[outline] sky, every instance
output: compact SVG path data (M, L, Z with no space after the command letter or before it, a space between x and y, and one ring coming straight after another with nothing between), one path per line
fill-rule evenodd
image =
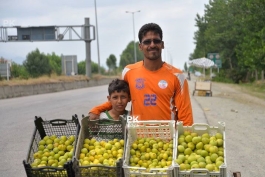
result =
M98 25L98 39L99 48L97 48L97 40L91 41L91 61L98 63L98 57L100 60L100 65L107 68L106 61L110 54L115 54L118 64L123 51L129 43L134 40L134 29L135 31L135 41L138 41L138 32L142 25L149 23L157 23L163 29L163 40L165 44L165 48L162 54L162 59L167 62L180 69L184 69L184 63L188 62L190 53L193 53L195 46L193 38L196 30L195 23L196 14L204 15L205 4L208 4L209 0L135 0L131 1L127 0L96 0L96 9L95 6L95 0L80 0L76 1L70 0L59 1L49 0L25 0L21 1L13 0L5 1L1 0L0 11L0 26L8 27L15 26L61 26L84 25L85 18L89 18L90 24L96 26L96 16ZM78 62L85 60L86 56L85 45L85 41L63 41L61 42L0 42L0 57L22 64L28 54L37 48L43 53L50 54L54 51L56 55L77 55ZM134 15L125 11L135 12ZM135 28L133 28L133 15L134 17L134 24ZM9 30L11 34L14 30Z

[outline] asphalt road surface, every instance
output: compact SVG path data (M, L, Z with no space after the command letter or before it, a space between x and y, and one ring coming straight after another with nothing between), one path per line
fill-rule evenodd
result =
M34 125L34 116L40 116L45 120L49 120L58 118L67 119L71 119L73 114L77 114L80 122L82 114L87 114L89 109L98 104L102 103L107 100L107 85L103 86L100 86L54 93L7 99L0 100L0 136L1 134L0 143L0 176L11 177L25 177L26 175L22 162L26 157L30 142L33 135Z

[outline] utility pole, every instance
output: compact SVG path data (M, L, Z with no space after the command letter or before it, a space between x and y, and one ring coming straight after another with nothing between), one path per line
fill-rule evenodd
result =
M136 49L135 36L135 31L134 18L134 13L139 12L141 11L139 9L138 11L130 12L131 11L126 11L126 13L131 13L133 18L133 29L134 43L134 54L135 64L137 61Z
M100 74L101 73L100 68L100 59L99 44L98 29L97 15L97 11L96 0L94 0L95 6L95 12L96 26L96 31L97 45L98 60L98 73Z

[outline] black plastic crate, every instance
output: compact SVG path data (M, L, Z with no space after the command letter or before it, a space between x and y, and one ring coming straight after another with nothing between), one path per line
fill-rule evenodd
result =
M89 139L94 138L99 141L103 141L102 140L106 141L114 139L123 139L124 141L124 146L125 148L126 140L126 132L125 128L126 124L126 120L123 118L117 121L111 120L89 120L88 117L83 117L81 121L81 129L80 131L76 148L75 156L73 160L73 168L75 172L75 175L81 177L122 177L125 175L124 174L122 166L123 159L121 159L117 160L116 165L117 166L98 165L94 165L82 166L79 164L79 156L83 145L84 139L88 138Z
M75 137L73 158L75 156L74 155L80 129L80 123L79 123L77 115L72 115L72 119L68 120L64 119L44 120L40 117L35 116L35 127L32 138L30 144L26 160L23 160L23 164L25 168L26 173L28 177L74 177L75 175L73 168L72 169L73 164L72 160L68 161L64 163L63 167L52 167L48 166L40 167L31 167L31 163L33 163L34 159L34 153L38 152L38 147L39 141L43 139L46 136L56 135L58 137L62 136L66 136L68 137L72 135L76 136Z

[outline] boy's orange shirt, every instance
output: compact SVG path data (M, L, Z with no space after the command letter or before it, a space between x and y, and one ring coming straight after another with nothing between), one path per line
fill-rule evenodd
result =
M178 121L183 121L184 126L189 126L193 124L192 108L190 100L188 84L184 74L178 69L166 63L157 71L150 71L146 69L143 65L143 60L134 64L128 65L123 69L122 78L129 83L131 98L132 105L131 112L133 116L138 116L138 120L175 120L178 116ZM90 112L97 114L105 110L111 109L111 104L107 102L103 104L92 109ZM178 111L178 115L176 116L176 111Z

